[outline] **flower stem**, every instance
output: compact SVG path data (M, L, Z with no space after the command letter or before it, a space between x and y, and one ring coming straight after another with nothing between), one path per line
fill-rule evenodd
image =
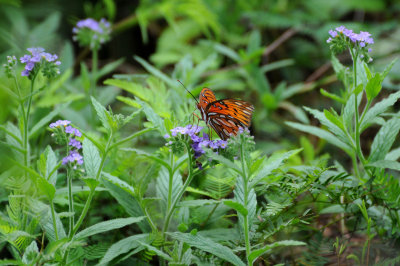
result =
M88 211L95 192L95 190L97 185L92 188L91 186L91 189L83 210L76 224L75 224L71 234L70 237L71 238L75 235L83 221L86 216ZM99 180L99 178L105 162L105 160L110 149L111 144L113 137L113 133L111 132L106 145L105 151L102 157L99 168L96 175L96 180Z
M74 217L75 215L74 210L73 199L72 188L72 184L73 170L69 169L69 166L67 169L67 173L68 191L69 211L70 214L69 219L69 237L71 237L73 229L74 223Z
M90 90L90 96L91 96L95 97L96 91L97 74L98 64L98 51L97 49L93 49L92 54L92 71L91 75L92 79L92 82Z
M60 239L58 237L58 233L57 229L56 220L54 206L53 200L51 200L50 203L51 212L53 223L53 227L55 234L56 240Z
M245 160L244 141L242 138L241 149L241 159L242 169L243 175L242 175L244 187L244 206L247 210L248 192L248 184L247 169L247 165ZM245 214L243 218L244 222L243 223L244 229L243 227L245 237L246 255L247 264L250 265L249 257L251 250L249 235L249 223L248 214Z
M169 226L170 220L175 209L176 205L180 200L187 188L193 179L194 176L192 166L193 162L192 161L192 155L191 157L189 153L188 155L188 172L189 170L188 176L186 180L178 194L172 202L170 207L167 209L167 213L166 218L163 225L162 234L164 235L166 231L167 231ZM190 151L190 146L189 144L185 142L185 144L188 154Z
M30 112L32 101L33 92L35 79L36 79L36 75L34 75L31 81L30 92L28 100L28 104L27 109L24 120L24 126L23 143L23 147L26 152L24 158L24 165L29 168L30 162L30 156L29 143L28 145L29 139L29 122Z

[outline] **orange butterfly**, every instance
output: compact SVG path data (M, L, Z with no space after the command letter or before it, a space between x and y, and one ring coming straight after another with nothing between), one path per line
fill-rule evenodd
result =
M237 135L239 128L248 128L251 123L251 119L254 108L250 103L241 100L231 99L216 100L215 94L208 88L203 88L199 96L199 101L196 107L201 111L202 120L209 126L211 126L222 140L227 140L231 134Z

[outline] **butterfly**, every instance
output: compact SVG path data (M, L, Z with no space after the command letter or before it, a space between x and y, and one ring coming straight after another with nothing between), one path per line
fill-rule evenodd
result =
M211 126L222 140L227 140L232 134L236 136L240 128L248 128L251 123L251 119L254 108L251 104L245 101L234 99L227 99L217 100L214 93L208 88L203 88L199 96L199 101L196 107L201 111L202 120L209 126Z

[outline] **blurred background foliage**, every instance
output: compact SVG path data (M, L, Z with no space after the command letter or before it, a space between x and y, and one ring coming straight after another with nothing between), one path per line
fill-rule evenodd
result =
M396 0L250 0L154 0L138 1L116 0L83 1L77 0L61 1L39 0L30 1L0 0L0 62L6 61L6 55L22 56L28 47L40 46L61 56L61 76L47 87L45 93L34 97L32 127L45 115L54 111L54 116L70 120L89 134L100 138L99 123L92 119L87 92L90 86L90 52L72 42L72 28L78 20L89 17L96 19L106 18L113 23L112 40L100 49L97 96L102 105L111 106L115 113L128 113L135 108L147 105L168 122L167 129L191 120L190 115L195 108L195 102L176 80L180 79L196 97L204 85L211 88L219 98L241 98L254 104L255 108L251 131L255 138L258 150L265 154L300 147L304 149L300 155L290 159L293 166L302 164L325 167L332 153L338 150L319 139L292 129L283 123L289 121L318 125L317 121L308 115L302 107L306 106L318 109L335 107L330 94L340 95L344 89L342 83L338 82L330 61L331 57L326 41L329 29L342 25L356 30L370 31L375 39L372 68L380 70L400 54L400 29L398 25L400 13L400 2ZM131 184L139 181L151 167L132 153L116 151L106 169ZM211 198L219 199L230 194L232 181L217 167L212 173L198 182L197 187L206 191ZM124 215L124 209L104 194L99 194L87 223L92 224L103 217L119 217ZM0 77L0 124L15 120L16 105L6 87L13 87L11 83L1 72ZM319 260L322 264L328 261L314 256L324 252L323 236L334 238L334 233L321 230L312 242L317 248L304 254L304 263ZM51 140L44 124L40 126L32 139L33 151L37 158ZM159 133L150 133L135 145L153 152L165 143ZM400 89L400 64L395 64L383 86L388 91ZM133 120L122 134L141 128L148 121L142 116ZM368 149L375 129L368 129L363 135L364 149ZM8 199L6 190L0 186L0 202L5 203ZM350 160L335 156L345 168L350 169ZM343 54L338 58L345 64L350 62L349 55ZM271 199L265 194L266 202L277 201L284 205L284 198ZM284 221L265 221L279 228ZM10 151L1 145L0 157ZM196 219L201 220L204 209L199 209ZM1 170L9 168L5 160L0 165ZM224 218L222 227L229 227L229 220ZM275 214L288 209L269 209ZM107 241L113 241L118 235L109 235ZM323 224L326 217L322 215L317 222ZM56 203L65 206L65 198ZM136 233L129 231L120 234L129 235ZM274 191L279 188L272 186L268 189ZM299 181L308 177L299 175ZM284 179L277 184L285 185Z

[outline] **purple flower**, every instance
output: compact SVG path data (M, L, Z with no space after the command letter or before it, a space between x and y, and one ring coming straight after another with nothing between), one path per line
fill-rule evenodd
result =
M163 137L166 139L170 138L170 135L169 134L165 134Z
M55 122L50 124L49 127L52 128L58 128L62 126L67 127L71 122L67 120L59 120Z
M368 48L368 52L372 52L372 48Z
M71 134L75 136L80 137L82 136L81 132L77 129L72 127L73 126L68 126L65 128L65 132Z
M26 64L25 66L25 70L20 74L23 76L28 76L35 67L36 65L41 63L43 59L48 62L54 62L58 57L57 55L44 52L44 48L38 47L34 47L36 48L30 48L26 49L32 54L27 54L23 56L20 58L20 62ZM60 65L61 63L62 62L59 61L55 62L55 65Z
M75 150L71 150L73 151L70 151L69 155L63 158L62 160L62 164L64 165L70 162L71 163L75 163L79 165L82 165L83 163L83 158L79 153L79 152ZM76 167L77 166L73 167L76 168Z
M81 142L73 138L71 138L69 142L69 145L76 148L77 149L83 148L82 147Z
M339 26L341 27L337 27L336 30L337 31L340 33L344 33L343 32L346 28L343 26Z
M329 33L332 38L334 38L339 35L338 34L336 31L330 30L329 29Z
M79 41L82 46L90 45L91 48L99 48L100 44L101 44L109 40L111 31L111 24L106 20L104 18L99 21L97 21L91 18L88 18L77 22L76 26L72 30L74 34L73 39Z

